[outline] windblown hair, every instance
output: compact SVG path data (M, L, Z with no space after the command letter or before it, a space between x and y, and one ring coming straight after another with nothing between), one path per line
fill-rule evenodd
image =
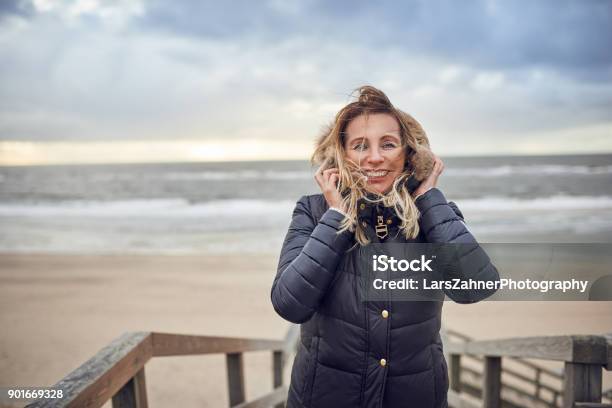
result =
M357 222L358 202L363 199L393 208L400 220L400 229L407 239L416 238L419 233L418 219L420 215L412 197L406 186L406 182L411 175L421 182L431 173L433 166L433 156L429 147L429 141L421 125L410 115L394 107L383 92L371 86L363 86L356 89L353 94L357 93L356 100L343 107L336 115L334 120L324 128L317 140L315 150L311 159L312 164L326 168L334 167L339 169L339 177L338 188L343 198L342 204L347 213L341 225L341 231L349 230L354 232L359 245L367 245L369 241L361 225ZM375 113L386 113L395 117L400 127L400 135L402 146L406 154L404 170L395 180L390 191L383 195L366 191L367 179L360 168L360 164L347 159L345 149L346 129L350 121L361 115L377 114Z

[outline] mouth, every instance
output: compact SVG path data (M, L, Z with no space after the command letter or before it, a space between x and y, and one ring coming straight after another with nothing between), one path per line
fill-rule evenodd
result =
M390 171L388 170L368 170L363 172L369 181L383 178L388 175Z

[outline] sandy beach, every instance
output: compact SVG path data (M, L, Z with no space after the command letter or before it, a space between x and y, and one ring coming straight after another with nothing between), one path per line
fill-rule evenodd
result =
M50 386L92 356L112 340L127 331L154 331L191 334L281 339L289 325L275 314L269 300L269 291L276 267L276 255L241 256L57 255L6 254L0 256L0 324L4 328L0 334L0 386ZM599 334L612 331L612 302L485 302L468 306L445 302L444 320L447 327L481 339L536 335ZM146 367L149 402L152 407L178 406L227 407L225 360L223 355L153 359ZM252 353L245 356L247 398L253 398L271 389L271 359L269 353ZM612 373L604 371L604 390L612 386Z

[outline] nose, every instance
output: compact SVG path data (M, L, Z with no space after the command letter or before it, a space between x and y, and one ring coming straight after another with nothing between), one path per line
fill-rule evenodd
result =
M383 162L384 158L380 153L379 149L375 148L376 149L370 149L370 153L367 158L368 163L373 164L379 164Z

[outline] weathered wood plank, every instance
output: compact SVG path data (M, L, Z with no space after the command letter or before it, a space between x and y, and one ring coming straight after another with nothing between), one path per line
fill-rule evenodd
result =
M605 365L608 361L607 340L602 336L548 336L544 337L532 337L495 340L473 341L465 343L449 343L448 347L450 353L494 356L499 357L515 357L530 358Z
M273 365L272 372L273 370L273 388L276 389L282 386L283 378L283 373L284 353L281 351L273 351L272 355ZM283 408L283 404L280 403L274 407L277 408Z
M267 408L271 406L279 404L279 405L284 406L288 392L287 388L283 386L275 389L275 390L263 396L252 401L242 403L235 406L232 408Z
M607 361L605 366L603 367L608 371L612 371L612 333L606 333L604 336L606 340L607 346Z
M148 404L146 392L145 374L144 367L112 397L112 402L113 408L148 408Z
M572 408L576 402L593 402L600 403L602 395L602 366L591 364L569 363L565 362L565 376L563 386L563 408Z
M284 341L257 339L205 336L182 335L176 334L162 333L152 332L153 356L167 356L190 355L224 353L236 353L249 351L272 350L284 350Z
M484 362L483 385L483 405L488 408L501 408L501 357L496 357L486 356Z
M138 372L134 378L135 384L136 406L139 408L148 408L148 400L146 388L145 369L143 365L143 368Z
M63 407L100 407L114 395L133 377L143 368L145 364L152 356L151 332L136 332L124 334L99 351L95 356L90 359L53 386L53 388L62 389L64 397L62 400L39 400L27 406L32 408Z
M283 378L282 377L283 372L282 371L283 367L282 366L283 352L279 351L275 351L272 353L273 367L273 387L276 388L281 387Z
M533 380L536 388L535 393L536 398L540 398L541 391L542 387L541 376L542 372L538 368L535 373L535 379ZM506 372L516 377L517 378L519 378L523 377L522 374L515 372L511 370L504 370L504 372ZM523 380L528 381L527 377L524 377Z
M449 377L450 385L450 389L451 389L457 392L461 392L461 354L451 354L450 361L450 379Z
M230 354L226 354L227 374L228 382L229 402L229 406L232 407L245 401L245 389L244 376L243 353L232 353Z

